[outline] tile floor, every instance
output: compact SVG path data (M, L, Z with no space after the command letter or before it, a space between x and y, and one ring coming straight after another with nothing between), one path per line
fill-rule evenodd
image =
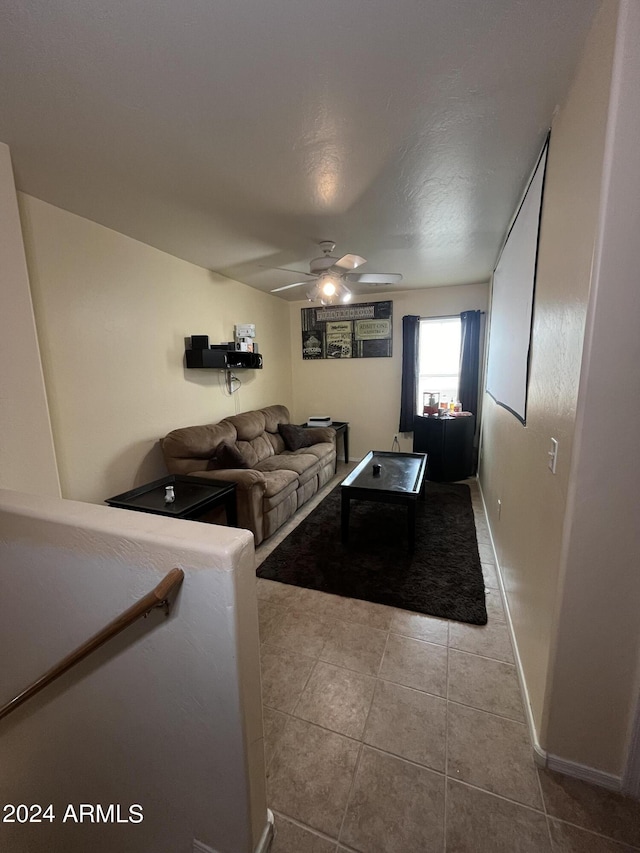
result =
M272 853L585 853L629 853L640 850L640 804L560 775L535 768L513 655L477 483L469 480L485 577L489 623L481 628L259 579L257 585L260 623L268 802L277 819ZM349 470L341 465L334 481L287 526L256 550L258 564Z

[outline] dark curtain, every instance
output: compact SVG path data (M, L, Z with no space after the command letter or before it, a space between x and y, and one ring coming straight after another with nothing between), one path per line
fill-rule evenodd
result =
M480 333L481 311L467 311L461 313L461 345L459 398L463 411L468 411L477 416L478 410L478 388L480 349Z
M399 432L413 432L414 417L417 413L418 373L419 343L419 327L420 317L415 315L405 315L403 319L402 379L401 386L401 400Z

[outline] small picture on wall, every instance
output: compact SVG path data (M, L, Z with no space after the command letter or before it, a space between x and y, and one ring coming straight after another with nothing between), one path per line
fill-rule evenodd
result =
M392 301L381 301L348 306L342 305L301 309L302 321L302 359L333 359L387 357L392 357Z
M303 330L302 335L303 359L320 359L325 357L324 353L322 336L321 333L313 329L307 331Z
M341 321L339 322L326 322L326 336L327 358L352 358L353 329L353 321Z

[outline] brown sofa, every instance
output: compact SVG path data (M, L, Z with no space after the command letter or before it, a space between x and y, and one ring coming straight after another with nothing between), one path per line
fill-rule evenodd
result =
M167 467L171 474L190 475L237 483L238 525L253 531L256 546L271 535L334 476L336 460L335 431L329 428L300 429L291 425L288 408L279 404L265 408L229 417L216 424L189 427L173 430L160 442ZM301 441L309 446L298 446Z

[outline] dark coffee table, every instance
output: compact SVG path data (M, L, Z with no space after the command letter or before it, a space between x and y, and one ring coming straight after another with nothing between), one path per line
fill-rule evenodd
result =
M108 505L127 509L183 519L196 520L211 510L221 505L225 507L228 525L237 527L237 512L236 508L235 483L178 475L170 475L162 478L106 500ZM175 499L174 503L165 503L165 488L169 485L174 487Z
M341 482L341 535L343 543L348 543L350 508L350 500L359 500L407 505L408 514L408 535L409 549L413 550L415 543L415 529L416 501L423 495L427 458L427 454L377 451L370 451L352 472ZM374 473L374 466L379 466L379 473Z

